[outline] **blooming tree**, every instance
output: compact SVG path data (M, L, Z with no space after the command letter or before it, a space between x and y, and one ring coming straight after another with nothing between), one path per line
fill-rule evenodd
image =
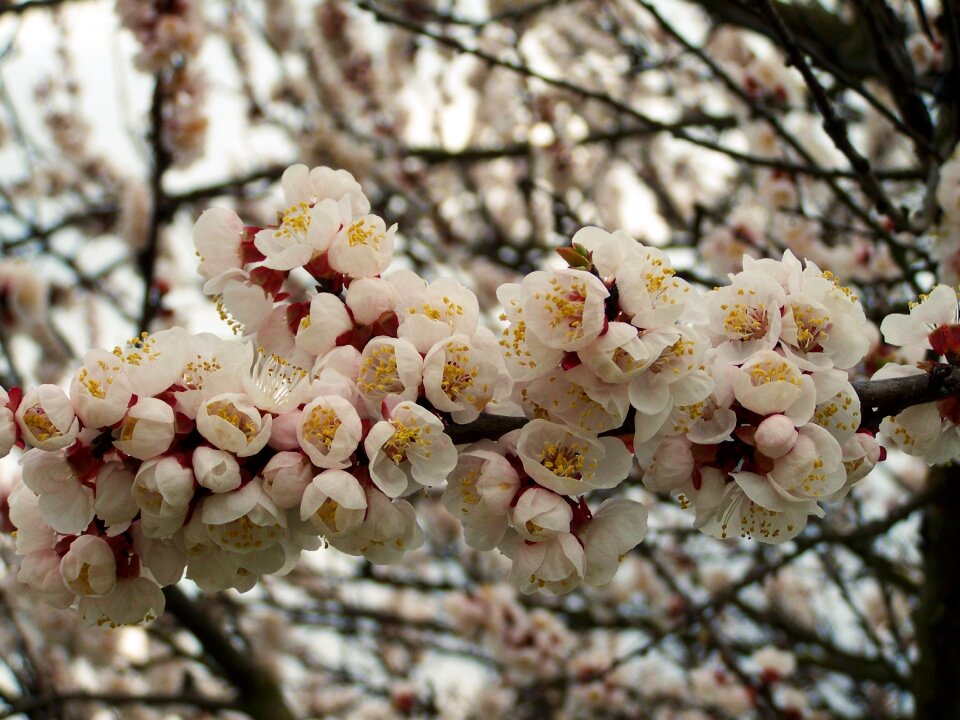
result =
M409 3L115 3L27 2L0 8L0 25L59 37L58 70L36 86L40 138L27 132L20 100L5 96L6 150L23 152L4 179L1 310L0 454L14 459L2 509L9 680L0 682L6 716L105 706L187 706L194 713L245 713L253 718L434 716L495 717L934 717L960 710L956 668L960 623L945 610L960 594L951 511L960 503L948 466L960 456L960 303L956 289L960 248L960 9L932 3L645 2ZM131 87L142 95L149 154L139 176L98 149L70 23L118 18ZM231 117L243 151L214 150L223 116ZM227 67L241 89L216 100ZM197 329L208 308L226 332ZM444 657L467 665L480 682L467 682ZM81 659L100 671L91 685L77 668Z

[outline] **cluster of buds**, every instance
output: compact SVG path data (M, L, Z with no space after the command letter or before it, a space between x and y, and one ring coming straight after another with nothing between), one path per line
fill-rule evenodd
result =
M22 459L23 483L9 499L23 581L62 607L75 603L91 623L130 623L154 617L164 606L159 588L187 576L205 590L250 589L259 577L292 569L302 550L327 546L380 563L395 562L424 542L410 495L443 485L443 503L463 524L466 541L478 550L498 549L512 560L511 582L525 592L605 584L646 532L646 509L635 500L612 496L638 461L649 490L675 493L703 531L721 538L743 535L778 544L796 535L823 500L839 498L879 460L881 450L871 435L859 431L859 403L847 374L868 350L859 328L866 320L857 298L827 273L795 259L749 261L727 286L704 295L675 273L667 255L622 233L584 228L561 253L569 267L537 272L500 288L502 337L480 325L477 298L451 278L427 282L404 269L381 277L391 262L396 229L377 216L354 178L342 169L289 167L281 179L286 203L274 227L247 227L231 210L211 208L198 219L194 234L205 289L239 338L225 340L176 328L137 338L124 348L88 352L68 394L52 384L0 396L0 451L29 446ZM457 448L449 430L477 419L497 415L515 429Z

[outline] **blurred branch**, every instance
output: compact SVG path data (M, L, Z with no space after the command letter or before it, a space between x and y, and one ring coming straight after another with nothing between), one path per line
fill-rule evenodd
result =
M248 651L241 651L221 629L205 607L189 599L177 586L168 586L163 589L166 600L166 610L177 618L181 625L195 636L205 651L223 671L226 677L238 692L237 705L254 720L295 720L295 716L286 703L280 686L270 672Z
M862 190L874 203L878 211L889 217L897 229L903 230L909 228L908 220L900 210L893 205L873 171L868 160L854 146L849 137L847 122L839 117L823 86L810 67L794 35L784 21L773 0L756 0L767 16L791 64L799 70L823 119L823 127L837 148L847 159L851 167L858 177L858 182Z
M30 715L38 711L59 708L66 704L95 703L115 707L130 705L153 706L183 705L211 712L217 712L223 710L237 710L244 711L243 707L234 702L201 696L190 693L152 694L101 693L77 691L30 697L15 701L8 709L0 710L0 719L22 714Z
M0 15L9 14L21 14L34 9L50 9L55 8L75 2L80 0L29 0L19 3L15 3L4 0L0 0Z
M797 39L802 50L813 58L816 64L831 72L838 68L847 73L862 79L876 76L880 72L874 55L870 50L870 39L860 23L849 23L819 4L776 0L773 6L783 19L784 24ZM735 25L762 34L779 46L781 42L779 32L764 16L746 5L745 0L690 0L700 6L718 22Z
M149 141L152 152L151 174L149 185L151 200L151 213L145 246L138 256L137 261L144 285L143 297L139 319L139 326L142 331L148 331L152 320L159 308L160 298L159 291L154 285L157 256L161 239L162 227L169 218L165 203L165 196L163 186L163 177L172 160L169 150L166 148L163 136L165 93L164 71L156 75L151 104Z

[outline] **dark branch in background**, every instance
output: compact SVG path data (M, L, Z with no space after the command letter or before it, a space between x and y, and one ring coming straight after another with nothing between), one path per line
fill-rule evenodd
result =
M28 697L15 702L7 710L0 710L0 719L22 714L34 716L37 712L52 709L61 709L66 704L94 703L117 707L126 705L155 706L186 706L211 712L226 710L244 711L242 707L234 702L201 696L190 693L148 694L95 693L78 691Z
M907 219L901 211L893 205L873 171L868 160L853 146L848 134L846 121L839 117L826 91L807 62L793 34L784 22L772 0L757 0L767 16L791 64L799 70L810 92L815 105L823 119L823 127L837 148L847 159L851 167L858 176L858 183L865 194L872 200L878 211L888 216L893 222L896 228L903 230L910 228Z
M295 720L295 716L286 703L280 686L267 668L260 664L250 650L242 651L226 634L204 606L191 600L176 586L164 587L167 612L175 616L183 627L197 638L204 650L222 670L226 678L237 690L237 706L255 720Z
M870 47L870 39L861 24L847 22L820 5L809 3L788 2L777 0L773 5L786 26L796 38L802 50L813 58L815 63L829 72L841 71L862 80L877 76L880 72L875 56ZM742 0L692 0L719 22L738 26L764 35L778 45L781 41L776 29L762 15L746 6Z
M732 93L750 108L752 112L769 124L770 128L806 163L806 167L818 169L820 173L804 173L824 180L839 201L872 230L876 237L888 245L894 258L911 283L915 283L910 272L910 264L907 254L908 248L901 243L852 197L837 181L840 176L836 170L822 168L801 142L785 127L776 114L752 100L743 87L700 47L690 42L663 17L654 6L644 0L634 0L637 4L644 8L673 39L702 62L724 85ZM801 168L788 168L789 163L780 160L752 163L774 167L792 172L802 172ZM716 151L723 152L733 159L751 163L748 158L719 147L713 147ZM918 294L920 287L913 287Z
M169 150L165 146L163 135L165 95L165 79L162 71L156 77L150 113L150 133L149 138L152 154L151 176L149 185L151 201L151 214L145 246L137 258L138 265L144 285L143 297L140 314L139 323L141 331L149 331L149 327L159 307L160 299L159 291L155 286L156 261L160 243L162 226L168 220L163 187L163 177L172 160Z
M37 9L50 9L65 5L79 0L29 0L25 2L15 3L0 0L0 15L7 14L21 14L30 10Z
M442 148L422 147L410 147L404 150L404 155L417 158L429 164L453 161L464 162L491 160L507 157L525 157L537 149L529 142L519 142L514 144L486 147L468 147L461 150L453 151ZM633 128L625 128L609 131L592 132L574 143L577 145L583 145L609 143L627 139L649 136L661 130L644 126ZM731 116L714 117L703 114L685 117L672 124L677 129L688 127L707 127L719 130L736 127L737 119Z
M929 159L930 143L933 137L933 125L929 112L919 91L911 59L904 43L904 27L890 7L885 2L854 0L859 14L871 33L881 75L905 124L925 142L915 142L918 159Z

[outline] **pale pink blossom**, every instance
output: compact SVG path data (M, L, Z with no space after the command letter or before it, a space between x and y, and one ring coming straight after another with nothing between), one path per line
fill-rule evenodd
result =
M531 542L541 542L561 533L569 533L572 516L572 508L565 498L544 488L533 487L521 492L511 512L511 522L513 527L524 540Z
M201 405L197 414L197 429L203 437L219 448L236 454L241 457L250 456L260 451L269 439L272 416L268 414L262 415L245 394L235 393L227 393L212 397Z
M126 531L140 510L132 491L136 474L120 462L108 462L100 468L96 477L95 500L94 508L97 516L105 523L109 537Z
M54 385L46 384L29 389L24 395L16 414L16 419L20 429L22 438L27 444L44 450L54 450L67 447L73 444L79 431L79 422L69 399L62 389Z
M278 453L272 457L262 471L263 483L263 490L280 509L289 509L300 505L305 489L312 479L314 469L308 458L302 452L286 451Z
M23 482L38 498L38 507L43 520L56 531L63 534L77 534L86 529L94 517L94 490L81 482L62 451L56 452L33 449L24 454L21 460Z
M197 483L201 486L215 493L229 492L239 487L241 483L240 467L234 455L223 450L206 446L199 446L192 453L192 467Z
M162 614L165 606L165 598L159 586L152 580L146 577L119 578L111 594L101 597L83 598L80 603L80 613L86 623L90 625L113 627L124 625L134 625L150 622Z
M595 340L604 328L605 312L604 300L610 295L604 283L589 273L581 270L563 269L550 272L536 271L526 276L520 285L520 302L525 311L524 317L528 331L533 333L545 346L566 351L575 351L585 347Z
M117 580L114 552L106 541L94 535L81 535L73 541L59 564L64 583L75 594L85 596L101 596L109 594L114 588Z
M542 588L556 594L570 592L580 585L584 577L586 560L583 547L578 539L571 533L561 533L541 542L525 542L516 533L500 544L501 549L513 562L510 575L510 582L523 593L529 594Z
M194 477L192 469L183 467L175 457L161 456L143 462L136 475L132 492L141 510L141 528L147 537L162 537L171 535L181 527L186 516L189 504L194 494Z
M118 357L106 350L92 349L84 357L83 364L75 375L70 388L70 397L78 417L85 427L106 427L117 423L126 413L133 391L131 384L124 371L124 366Z
M449 474L442 497L442 501L447 510L462 523L465 539L468 545L479 550L490 550L500 542L507 528L508 512L520 486L520 477L504 454L509 450L502 444L486 440L474 444L459 452L456 468Z
M419 353L427 353L437 342L455 335L471 336L476 332L479 312L477 299L472 292L453 279L443 278L431 283L402 302L398 308L399 327L396 335L411 342Z
M316 530L328 538L346 535L360 527L364 520L367 509L367 498L361 485L354 476L341 470L326 470L313 478L304 491L300 508L300 518L311 523Z
M364 277L356 279L350 283L346 293L345 302L355 322L360 325L370 325L377 321L386 313L393 313L399 302L399 296L394 284L385 279L374 277Z
M890 344L900 346L918 345L927 349L931 347L928 337L931 332L942 325L950 325L960 323L956 290L946 285L938 285L927 295L921 297L920 302L912 306L908 314L894 313L883 318L880 328L885 341Z
M632 464L632 455L618 438L598 438L576 434L559 425L543 420L536 419L524 425L517 441L517 453L526 472L539 484L561 495L579 495L592 489L608 489L618 486L626 477Z
M303 202L311 206L326 198L338 201L346 199L353 215L361 215L369 212L370 205L359 184L351 173L345 170L326 167L317 167L309 169L304 164L297 164L287 168L280 178L286 204L291 205Z
M307 454L313 464L320 468L343 469L351 464L350 458L359 445L362 435L361 421L357 411L351 403L338 396L330 395L317 397L304 407L297 425L296 432L300 448Z
M423 360L411 342L401 339L375 337L364 347L357 377L357 386L369 413L377 418L381 416L381 403L391 395L407 400L411 400L417 397L422 379Z
M392 259L396 229L396 224L388 228L379 216L367 214L352 222L344 223L330 243L328 254L328 260L332 268L352 278L372 277L381 274L389 265Z
M410 401L402 401L389 408L384 420L376 423L371 429L364 440L364 448L369 459L370 478L390 498L403 496L423 486L437 485L444 481L457 462L457 452L450 438L443 431L443 424L437 417L424 408Z
M283 533L284 516L263 490L261 478L256 478L235 491L214 494L204 499L200 509L201 520L208 528L211 538L223 549L242 554L262 551L279 542Z
M644 539L647 531L647 510L641 503L623 498L611 498L603 502L595 512L580 536L585 546L585 572L584 579L587 584L595 586L605 585L612 580L624 556Z
M493 398L500 385L500 366L498 353L492 339L481 344L465 335L454 335L436 343L425 355L423 369L423 381L426 397L437 410L450 413L455 422L464 423L474 421Z
M337 338L353 328L353 323L343 302L335 295L328 293L317 293L311 300L309 314L303 317L296 334L296 345L312 356L324 355L335 347Z
M170 446L175 435L175 422L173 410L169 404L159 399L146 397L140 399L130 408L119 427L114 446L123 453L141 460L145 460L165 452Z
M198 271L205 279L212 279L230 270L242 268L244 264L241 245L244 235L243 223L235 212L226 208L216 207L204 211L195 223L193 231L193 239L199 259Z

